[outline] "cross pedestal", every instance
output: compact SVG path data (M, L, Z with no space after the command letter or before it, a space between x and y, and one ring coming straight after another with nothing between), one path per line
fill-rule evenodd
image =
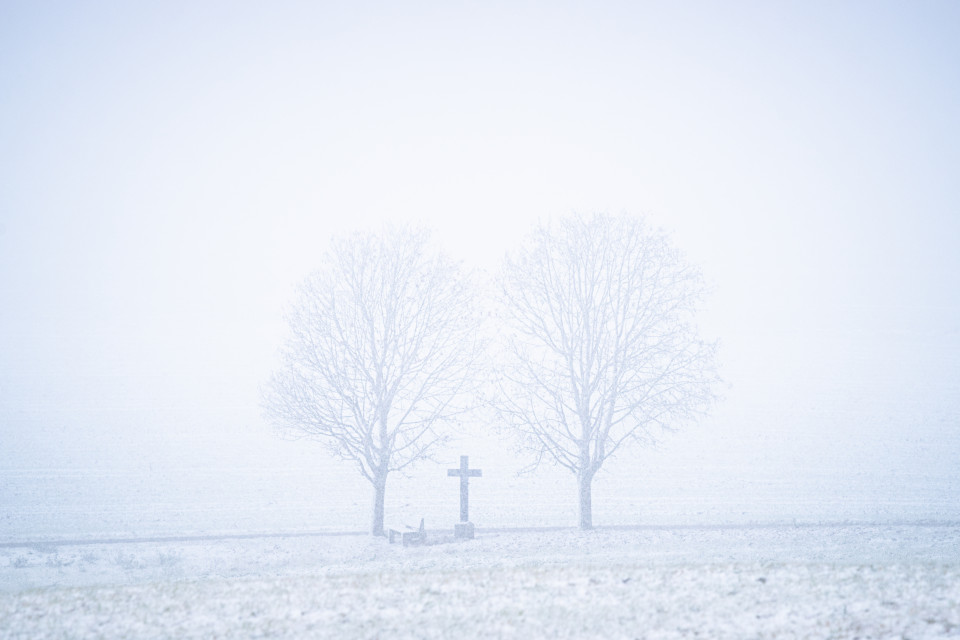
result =
M482 470L476 469L469 469L468 460L468 456L460 456L460 467L456 469L448 469L448 476L459 476L460 480L460 524L455 526L455 537L460 538L474 538L474 526L469 520L468 505L469 507L469 477L482 477Z

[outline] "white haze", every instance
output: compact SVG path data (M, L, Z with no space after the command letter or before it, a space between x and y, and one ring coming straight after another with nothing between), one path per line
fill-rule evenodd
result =
M0 538L210 530L364 529L370 489L352 467L332 460L316 443L280 441L260 415L258 389L274 366L283 331L283 309L334 233L393 221L426 223L451 254L490 273L540 217L574 211L642 214L668 231L713 285L701 324L705 336L720 338L724 401L699 426L665 437L659 449L625 451L598 477L594 502L596 524L771 521L960 520L960 181L960 6L952 3L398 3L4 3L0 10L0 493L7 510ZM524 479L514 475L524 465L489 434L463 440L409 477L389 480L387 513L451 526L457 516L457 486L445 474L463 452L485 473L472 484L472 515L477 525L574 525L574 480L549 466Z

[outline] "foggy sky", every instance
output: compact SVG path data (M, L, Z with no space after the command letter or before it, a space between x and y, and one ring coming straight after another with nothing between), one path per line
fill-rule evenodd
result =
M561 4L167 3L5 2L0 9L0 444L3 466L122 465L146 454L167 463L228 455L251 464L275 442L256 405L283 336L282 309L335 232L392 221L425 222L452 255L491 273L539 217L576 211L642 214L669 231L713 286L701 327L707 336L721 339L725 402L710 421L675 441L708 455L785 461L828 451L848 463L867 454L872 468L932 469L955 478L960 400L960 119L960 6L952 2L606 3ZM888 445L871 450L877 432Z

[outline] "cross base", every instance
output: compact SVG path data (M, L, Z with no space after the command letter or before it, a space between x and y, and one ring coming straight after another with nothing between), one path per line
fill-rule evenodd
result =
M475 535L475 528L473 522L462 522L455 525L455 539L474 539Z

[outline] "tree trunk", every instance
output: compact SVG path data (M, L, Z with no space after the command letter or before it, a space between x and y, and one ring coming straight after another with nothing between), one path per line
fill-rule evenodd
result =
M373 483L374 493L371 533L374 536L384 536L385 489L387 476L386 472L378 475Z
M593 528L592 519L592 481L593 475L582 472L578 476L579 498L579 526L581 530L588 530Z

